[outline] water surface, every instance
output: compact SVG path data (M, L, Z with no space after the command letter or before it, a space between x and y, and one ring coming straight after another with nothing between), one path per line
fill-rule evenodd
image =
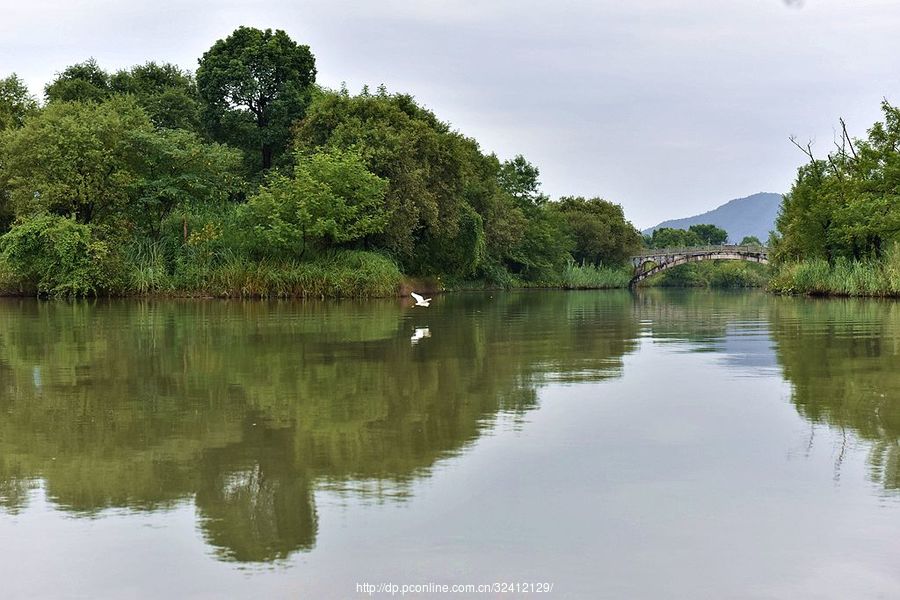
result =
M8 300L0 302L0 582L3 598L338 598L367 597L356 584L484 584L496 582L553 583L552 598L900 598L900 303L776 298L757 293L647 292L532 292L446 295L424 310L400 301L322 302L129 301L73 303Z

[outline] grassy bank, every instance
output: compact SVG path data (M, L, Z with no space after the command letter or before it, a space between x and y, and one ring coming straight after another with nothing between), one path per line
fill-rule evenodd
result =
M900 245L895 245L880 259L856 261L841 259L831 262L821 259L816 259L784 263L774 268L768 288L772 292L784 294L800 294L829 296L900 297Z
M171 262L160 249L153 245L129 250L117 273L106 272L103 291L92 288L94 281L80 273L65 272L29 273L18 270L6 260L0 260L0 293L7 295L72 296L79 295L218 297L227 298L385 297L396 295L404 278L395 262L379 253L360 251L337 251L306 261L253 260L236 254L228 254L212 258Z

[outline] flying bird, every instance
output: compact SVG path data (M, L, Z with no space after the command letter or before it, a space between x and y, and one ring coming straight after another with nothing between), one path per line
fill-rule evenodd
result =
M414 292L411 292L410 295L414 298L416 302L414 306L430 307L431 298L426 299L422 296Z

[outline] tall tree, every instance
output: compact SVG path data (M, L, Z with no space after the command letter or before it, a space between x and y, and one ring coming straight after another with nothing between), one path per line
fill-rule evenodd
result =
M247 27L239 27L228 37L215 43L200 59L197 80L200 96L204 104L204 117L213 137L249 149L248 145L259 153L260 167L264 170L271 167L274 160L288 145L291 123L304 114L316 76L315 60L308 46L296 44L283 30L263 30Z
M45 97L48 102L59 101L93 101L98 102L108 98L111 92L109 74L100 67L94 58L90 58L85 61L68 67L60 73L56 77L45 89Z
M0 131L21 127L24 123L26 118L37 111L38 107L36 100L30 93L26 85L14 72L9 76L0 80Z
M573 258L579 262L588 262L594 264L617 265L622 263L634 252L640 248L642 241L641 235L625 217L624 212L621 206L599 198L563 197L554 206L565 218L570 232L575 241L575 247L572 252Z
M113 93L132 94L158 128L198 130L200 117L200 103L196 83L192 75L173 64L165 63L150 62L117 72L110 79L110 88Z
M725 244L728 238L728 231L711 224L698 224L689 226L689 231L695 233L703 243L710 245L718 245Z

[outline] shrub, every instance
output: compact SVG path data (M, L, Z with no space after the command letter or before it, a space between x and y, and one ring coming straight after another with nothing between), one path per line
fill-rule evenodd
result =
M55 296L86 296L121 292L123 267L121 259L107 242L98 238L90 226L78 223L72 218L45 214L18 221L2 239L2 256L11 281L21 292L31 292Z

